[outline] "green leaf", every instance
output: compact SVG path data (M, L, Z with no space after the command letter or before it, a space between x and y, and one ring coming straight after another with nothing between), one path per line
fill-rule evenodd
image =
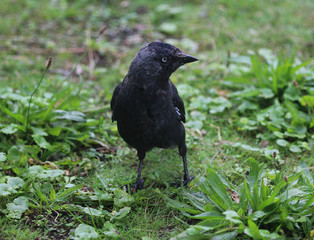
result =
M59 169L47 170L40 166L33 166L29 167L26 173L29 176L36 177L34 178L47 179L53 179L58 177L64 174L64 171Z
M186 212L188 211L182 211L183 215L184 215L190 218L197 219L204 219L202 220L206 221L207 225L214 226L218 224L225 219L225 215L224 217L220 212L214 211L209 212L205 212L195 215L191 215Z
M192 226L187 229L187 230L172 238L169 240L195 240L206 239L210 239L211 234L205 234L207 233L214 228L210 227L204 226L195 225L197 226Z
M276 131L272 133L279 138L283 138L284 136L284 134L278 131Z
M189 106L190 109L205 110L209 109L208 108L209 103L213 100L212 99L211 97L206 97L202 95L198 95L198 96L191 99L191 102Z
M301 122L302 124L302 122L299 117L299 111L296 105L290 101L286 100L285 99L285 104L291 115L294 121L297 123Z
M250 170L249 175L247 180L250 185L252 191L255 184L259 179L260 172L260 168L258 162L253 158L251 157L247 160L249 160L250 166Z
M211 106L210 109L210 113L213 114L222 112L227 108L224 106Z
M288 189L279 196L279 197L281 201L282 202L283 202L290 199L290 198L299 196L300 197L304 196L305 194L306 196L306 193L297 188L292 188Z
M85 114L81 112L77 111L69 111L59 110L55 110L54 112L54 116L52 122L55 119L64 119L74 121L80 122L85 121Z
M248 220L248 223L249 227L244 230L245 233L251 237L255 239L263 239L263 237L261 235L257 226L252 220Z
M202 211L194 209L193 207L185 203L174 200L169 198L170 197L164 196L162 197L167 201L167 205L179 210L193 214L198 214L202 213ZM191 196L188 195L189 200Z
M178 28L177 29L177 24L168 22L164 22L160 25L159 29L160 27L160 31L168 34L172 34L176 33L176 32Z
M304 134L307 132L307 128L308 127L304 126L304 124L299 122L295 122L293 121L291 125L291 126L295 133L302 135L300 134Z
M210 113L213 114L217 113L222 112L226 109L231 107L232 106L231 102L227 99L223 97L219 97L211 100L211 102L209 102L210 109Z
M267 230L264 230L263 229L259 230L260 233L264 240L265 239L274 239L272 240L280 239L281 237L279 234L275 233L271 233Z
M79 205L71 204L66 204L66 203L62 205L61 204L60 209L66 209L66 210L71 212L75 211L83 213L84 207L83 207Z
M301 97L301 94L299 89L293 86L289 86L285 91L284 94L284 98L289 100L292 101L299 101Z
M32 136L34 140L38 145L39 146L42 148L46 149L50 149L51 147L50 143L47 142L45 138L41 135L32 135Z
M226 216L226 220L227 220L233 223L237 224L241 224L243 222L239 219L240 217L237 212L236 212L232 210L228 210L222 213Z
M313 185L314 183L313 175L312 174L309 167L307 167L306 163L303 161L301 161L300 166L301 167L303 171L303 175L308 182L308 183Z
M265 181L263 179L260 184L261 184L260 191L261 197L261 201L265 201L268 197L270 194L270 190L268 186L267 187L267 183L263 182Z
M8 125L0 130L0 132L4 133L5 134L12 134L18 131L18 126L19 125L15 124L12 123Z
M290 132L286 132L283 134L287 137L289 137L303 139L307 136L304 134L299 134Z
M225 185L221 180L217 173L212 169L209 167L207 170L207 175L206 179L200 179L199 184L200 186L210 199L213 200L215 204L224 210L229 210L227 209L232 208L233 203L230 198Z
M302 142L302 147L310 151L311 151L311 148L308 142Z
M304 106L314 107L314 96L306 95L302 97L300 101L301 105Z
M84 186L81 184L79 184L79 185L71 187L62 192L57 194L57 199L60 200L61 200L69 195L76 193L76 191L77 191Z
M25 212L28 208L27 199L24 197L19 197L15 199L14 199L13 203L8 203L7 206L8 210L11 211Z
M266 214L265 212L261 211L257 211L253 212L250 216L249 214L249 218L253 221L255 221L265 216Z
M302 152L301 148L296 145L290 145L289 150L292 152Z
M209 239L214 240L231 240L235 239L238 234L238 232L236 231L231 231L233 232L224 233L216 235L215 235L211 238Z
M45 170L36 176L39 178L44 179L50 178L48 179L54 179L62 175L64 175L64 170L56 169L52 169L54 170Z
M289 143L289 142L283 139L278 139L276 142L277 144L283 147L286 147Z
M51 184L50 195L51 196L49 196L51 201L55 201L56 199L56 194L55 190Z
M108 221L104 223L104 227L103 227L105 231L103 233L104 235L109 237L115 239L119 237L119 232L116 230L116 226L111 223Z
M12 91L12 88L7 88L9 89L5 89L4 94L0 96L0 98L8 100L9 99L11 100L22 101L26 99L27 99L27 98L19 94L13 93L9 91Z
M111 220L121 219L122 218L126 216L131 210L131 208L129 207L125 207L121 209L118 212L114 211L110 214L112 215Z
M259 192L258 182L256 182L253 188L253 197L252 195L253 202L253 209L257 209L260 203L260 199L261 195L260 197Z
M202 211L211 212L213 209L213 207L211 203L209 203L204 194L201 194L197 192L185 192L184 190L184 196L186 196L193 206L197 208L198 210Z
M41 188L41 185L38 183L33 182L33 184L32 185L34 190L36 194L39 198L42 201L46 204L48 205L49 204L49 200L48 198L43 192Z
M20 161L21 157L21 154L17 146L13 146L13 148L12 146L8 152L7 159L8 157L8 159L11 163Z
M241 144L240 147L245 150L252 151L260 152L259 151L261 150L259 148L255 148L249 145L243 144ZM234 144L233 146L235 146Z
M154 240L149 237L145 236L140 239L142 240Z
M98 238L98 234L93 227L90 226L85 224L81 224L75 229L74 234L75 235L74 239L79 240L96 239Z
M262 202L261 203L258 208L258 210L262 210L266 207L270 205L279 201L279 197L278 195L280 191L283 187L287 185L287 184L284 180L282 181L276 185L268 199Z
M202 129L203 125L203 122L198 120L193 120L195 121L191 120L193 121L188 121L186 124L187 127L193 129Z
M55 136L59 136L61 132L62 128L63 127L55 127L53 128L48 128L47 130L50 135Z
M10 110L6 108L4 104L1 104L1 110L5 113L10 116L14 119L23 124L26 124L26 118L21 114L11 112Z
M118 207L122 207L130 205L134 200L134 199L131 195L124 191L119 189L116 189L114 193L114 205Z
M5 153L4 152L0 152L0 162L4 162L7 158Z
M91 216L103 216L103 215L102 211L100 211L96 209L88 207L85 207L83 210L83 212Z
M242 91L237 91L230 94L229 96L233 97L242 98L246 98L258 96L260 95L260 91L256 89L246 89Z
M260 96L266 99L270 99L270 98L274 97L274 94L272 90L267 88L263 88L259 89L260 93L259 97Z
M246 182L248 181L244 181L244 187L245 197L247 198L252 207L252 208L256 209L254 205L253 197L251 193L251 189L248 183ZM244 196L242 197L243 199L244 197Z
M246 65L250 65L251 64L251 60L249 56L241 55L240 55L237 53L232 52L230 55L230 61L233 63L241 63Z
M28 209L28 202L26 198L22 196L17 198L11 203L6 204L7 208L10 212L8 216L10 218L20 219L22 214Z
M185 84L179 84L177 87L178 91L182 97L182 99L185 99L190 98L190 97L199 95L200 91L196 88L192 87L191 85Z
M41 128L31 127L32 131L33 131L33 135L31 136L47 136L48 134L44 131L45 130Z
M303 205L301 210L306 210L307 209L314 204L314 194L312 194L308 200L307 203L306 201L304 205ZM311 209L310 211L312 211Z
M113 199L112 194L111 194L107 192L96 189L95 188L95 193L97 200L106 201L113 201Z
M30 166L27 170L27 174L29 174L29 175L34 177L38 175L40 173L44 171L44 168L40 166Z
M247 110L256 110L258 109L258 105L253 103L249 101L243 101L239 107L238 105L238 110L241 112L245 112Z
M272 64L277 58L271 49L263 48L258 49L258 55L262 56L267 62L268 64Z
M7 184L14 189L16 189L23 186L25 182L24 181L24 180L18 177L8 177Z
M263 148L265 156L270 159L276 158L278 157L280 152L276 149L269 149L265 148L264 150ZM275 156L277 157L274 157Z
M7 184L5 183L0 183L0 196L6 196L10 195L13 191L13 193L16 192L14 189Z

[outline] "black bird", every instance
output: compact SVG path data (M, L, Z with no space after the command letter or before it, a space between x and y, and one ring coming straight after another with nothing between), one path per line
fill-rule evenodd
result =
M199 59L184 53L176 47L166 43L157 41L149 44L140 50L134 58L124 79L115 89L111 101L112 121L117 121L117 125L119 133L126 143L137 150L137 155L140 161L137 174L135 189L143 189L143 182L141 175L142 165L147 151L155 147L164 148L168 148L178 146L179 152L182 158L184 167L184 179L183 184L186 185L193 179L189 175L187 164L186 155L187 149L185 141L185 129L182 122L186 122L184 104L178 93L176 88L169 78L179 67L187 63L196 61Z

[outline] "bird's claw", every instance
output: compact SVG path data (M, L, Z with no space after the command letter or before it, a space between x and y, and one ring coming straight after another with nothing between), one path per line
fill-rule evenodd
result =
M134 187L135 191L140 190L142 190L144 187L144 179L137 179L135 184Z
M178 182L171 184L172 187L176 187L178 188L184 186L186 187L194 178L193 176L187 176L189 177L184 177L183 181L181 180L178 184Z
M194 178L193 176L188 176L184 178L183 182L183 186L187 186Z

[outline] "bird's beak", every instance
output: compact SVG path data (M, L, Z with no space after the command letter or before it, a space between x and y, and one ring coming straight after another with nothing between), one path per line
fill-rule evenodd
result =
M177 55L183 64L189 63L191 62L198 61L199 59L195 57L181 52L182 53L180 53Z

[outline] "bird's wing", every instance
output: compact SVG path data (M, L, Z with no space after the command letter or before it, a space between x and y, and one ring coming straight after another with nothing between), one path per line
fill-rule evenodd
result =
M175 86L171 81L170 84L172 95L172 97L173 103L179 118L178 119L183 122L185 123L186 120L185 115L185 110L183 101L179 95L177 90Z
M115 108L117 101L118 96L121 88L122 83L121 83L117 85L113 93L113 94L110 105L111 106L112 116L112 121L115 121L116 120L115 115Z

